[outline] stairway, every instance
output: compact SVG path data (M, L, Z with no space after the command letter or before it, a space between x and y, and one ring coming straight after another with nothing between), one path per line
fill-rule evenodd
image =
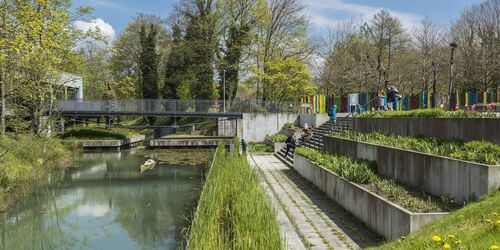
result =
M317 150L323 150L324 143L323 142L323 137L331 132L332 132L332 129L333 122L328 121L319 127L312 129L313 136L311 139L304 142L299 140L300 145L309 148ZM333 129L333 131L349 131L353 129L353 122L352 117L338 117L337 122ZM286 147L275 154L283 163L289 167L293 167L293 149L291 149L287 157L285 157Z

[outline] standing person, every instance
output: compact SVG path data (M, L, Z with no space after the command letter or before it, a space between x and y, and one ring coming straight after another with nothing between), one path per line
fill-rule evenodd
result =
M362 114L363 112L363 110L362 105L358 104L357 105L357 109L356 110L358 114Z
M395 88L391 87L387 89L387 101L386 108L384 109L393 110L394 96L394 89Z
M384 90L382 90L379 92L378 101L378 110L380 110L385 106L385 102L386 94Z
M296 146L296 138L294 132L293 134L289 136L286 140L286 151L285 158L287 157L289 152L291 148L295 148Z
M333 131L336 124L337 118L337 106L335 105L333 105L332 109L331 107L330 116L330 120L332 123L331 131Z

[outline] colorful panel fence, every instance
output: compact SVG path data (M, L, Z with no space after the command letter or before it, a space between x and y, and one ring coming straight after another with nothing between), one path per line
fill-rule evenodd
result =
M337 107L337 112L350 112L354 110L357 105L361 106L363 110L377 109L379 104L377 93L367 93L353 94L352 93L339 96L326 96L322 95L308 96L301 97L302 109L302 113L321 113L328 112L335 104ZM500 95L497 91L485 92L475 92L469 91L467 92L457 92L452 95L451 100L452 107L466 108L466 106L479 105L484 105L489 103L500 102ZM431 93L419 93L421 94L405 95L394 105L398 108L396 109L405 111L419 109L427 109L432 107L432 102L433 98Z

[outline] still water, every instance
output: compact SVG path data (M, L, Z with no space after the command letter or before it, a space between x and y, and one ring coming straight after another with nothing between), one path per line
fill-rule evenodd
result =
M189 225L189 216L193 213L199 198L203 175L212 157L213 151L154 151L137 150L117 153L85 153L75 161L78 168L56 173L50 177L49 184L41 185L32 197L21 203L10 211L0 216L0 249L177 249L185 246L184 231ZM154 169L141 174L137 167L150 157L160 163Z

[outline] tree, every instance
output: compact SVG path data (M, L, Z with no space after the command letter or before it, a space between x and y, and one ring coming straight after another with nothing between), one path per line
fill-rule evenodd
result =
M154 24L150 24L149 28L150 29L146 30L146 25L142 26L140 31L141 45L140 61L141 85L142 99L158 99L158 55L156 51L157 43L157 30Z
M268 100L275 101L280 104L286 101L296 101L301 96L311 94L315 91L315 87L311 83L312 76L308 70L306 63L294 57L290 57L282 61L270 61L265 64L266 72L256 67L253 68L256 77L268 84Z
M308 20L304 10L305 8L300 0L270 0L269 7L264 9L264 14L258 29L258 41L254 47L255 49L254 55L257 66L265 72L267 71L266 66L268 61L275 61L284 60L291 57L294 57L305 61L313 52L309 44L307 37L307 30ZM263 82L261 88L261 84L257 84L257 100L261 97L265 100L269 97L267 93L270 91L269 84Z
M179 93L179 88L183 81L184 71L186 68L184 61L184 47L182 35L182 31L178 24L174 23L172 26L172 47L171 52L168 57L168 60L166 64L165 82L163 92L163 98L170 99L178 99L182 96Z
M432 81L432 63L439 63L439 57L440 47L444 47L442 31L436 26L432 23L430 19L426 18L417 27L414 31L413 37L414 39L414 45L418 53L417 54L419 58L419 63L418 72L420 73L418 77L422 82L422 86L421 91L428 92L430 88Z
M62 72L76 73L82 62L81 58L74 50L78 38L83 35L72 27L72 21L89 12L90 8L81 8L71 13L71 0L42 0L32 1L10 0L8 13L3 15L4 20L3 25L8 27L4 32L1 47L7 57L2 56L0 60L9 62L9 72L5 72L4 62L0 63L3 73L2 80L9 83L2 92L6 97L16 100L14 107L19 107L11 110L18 116L29 115L32 131L38 134L44 132L50 127L54 113L55 94L62 85L61 78Z
M216 85L214 81L214 71L215 55L217 47L217 43L216 24L218 16L216 8L217 1L212 0L184 0L178 8L181 15L187 22L184 39L184 61L186 66L184 80L184 89L189 88L190 98L195 99L214 99L214 92L216 92Z
M141 43L140 32L143 25L147 27L154 26L157 32L157 44L156 51L158 59L158 82L162 83L165 75L166 65L170 51L170 37L167 31L164 27L166 20L156 15L149 15L140 13L130 21L126 28L121 33L111 47L112 53L110 63L112 78L115 83L132 83L131 89L137 89L133 96L127 96L127 98L141 98L142 94L140 85L141 81L141 75L140 60L142 47Z
M380 90L382 78L383 76L385 80L385 88L387 88L387 83L390 79L391 60L394 54L397 50L405 47L408 41L408 38L405 33L400 20L398 18L394 17L386 10L382 10L375 15L368 29L368 34L378 51L376 55L378 76L378 80L377 89Z
M252 41L256 30L256 25L262 17L262 11L266 6L266 2L261 0L257 1L253 0L230 0L222 2L221 15L222 37L223 43L220 47L220 51L222 55L218 56L219 60L219 95L221 96L226 92L226 99L230 100L234 100L238 91L241 65L245 53ZM226 86L226 91L222 88Z

